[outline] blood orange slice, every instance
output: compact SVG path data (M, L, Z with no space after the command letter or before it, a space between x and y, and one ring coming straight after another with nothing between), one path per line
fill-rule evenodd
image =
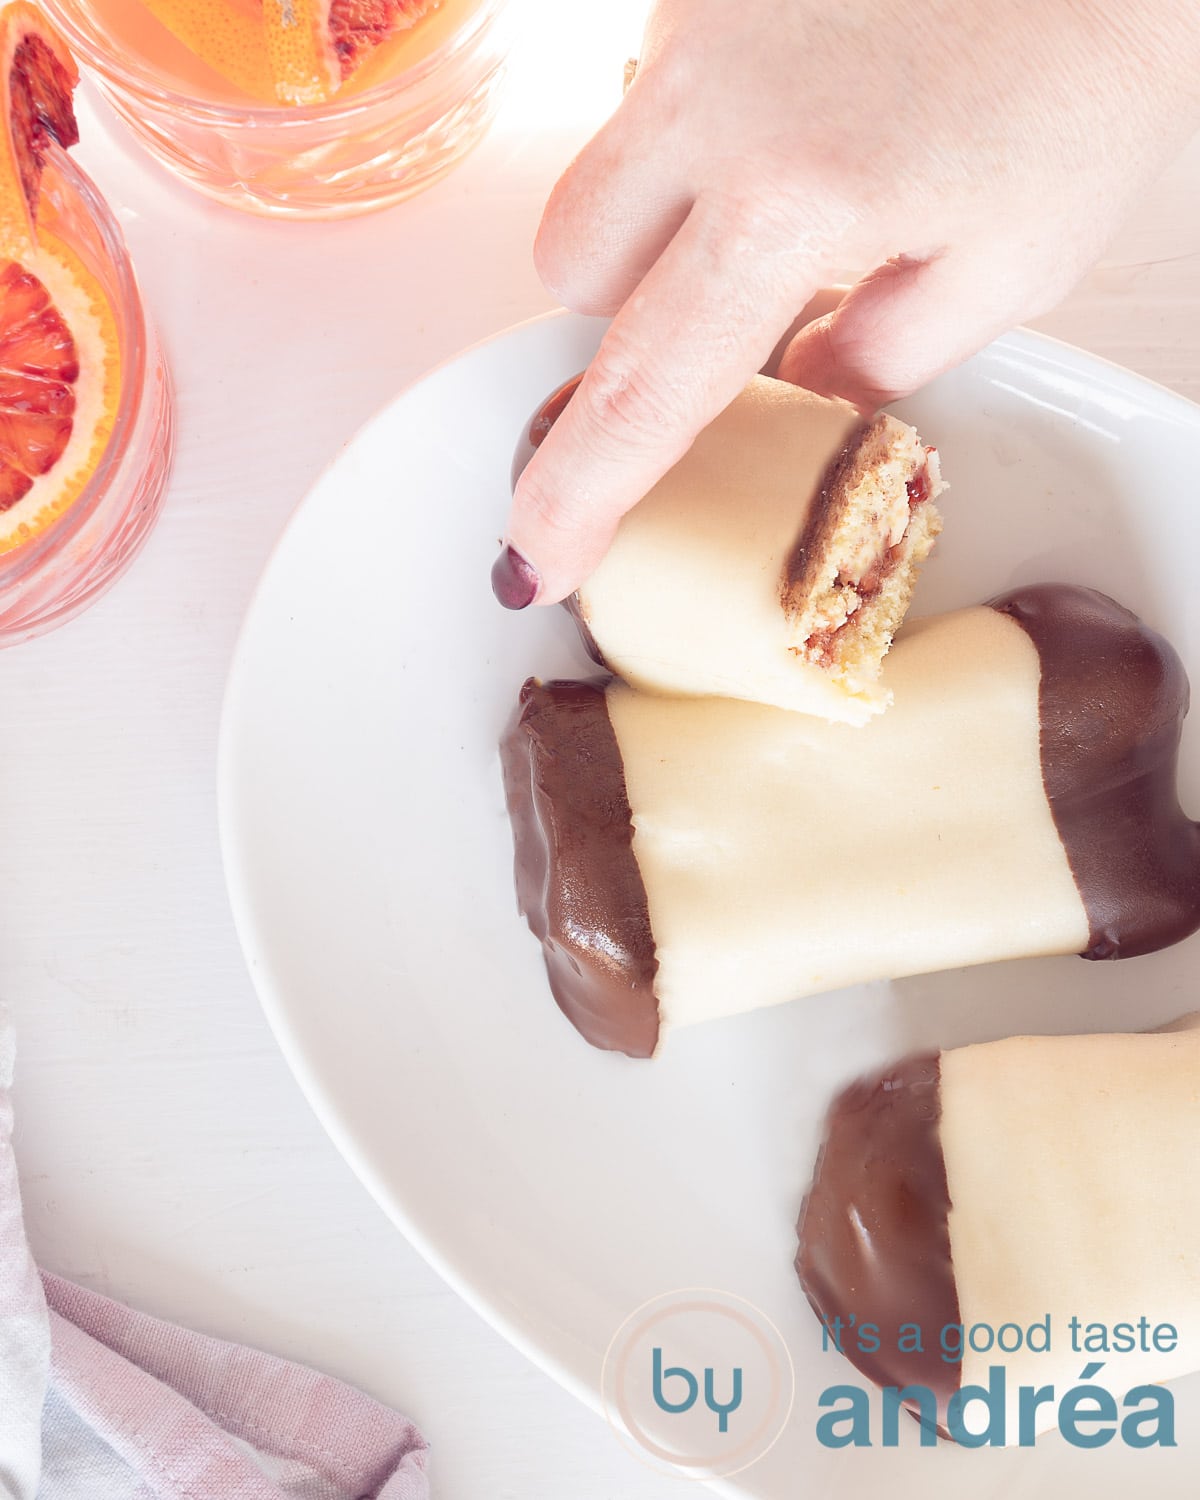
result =
M34 243L33 222L39 190L44 152L51 139L68 148L79 140L71 100L79 76L73 60L59 37L28 0L16 0L0 9L0 104L4 113L0 125L0 256L18 260Z
M153 16L197 57L230 84L253 99L275 104L304 105L327 101L355 76L368 58L379 55L385 43L399 41L426 14L438 8L442 0L142 0Z
M104 291L75 251L58 237L36 231L36 217L45 153L51 141L70 146L78 137L70 98L78 76L64 45L33 6L21 0L0 9L0 554L31 540L80 497L112 436L120 389L120 357L114 314Z
M262 0L267 50L279 100L292 104L312 104L331 99L380 46L412 28L423 17L437 6L438 0Z
M197 57L237 89L254 99L269 103L279 102L267 54L264 31L262 0L144 0L145 5L160 23Z

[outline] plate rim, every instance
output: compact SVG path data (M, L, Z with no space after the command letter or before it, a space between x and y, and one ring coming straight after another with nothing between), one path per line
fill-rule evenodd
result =
M598 1415L604 1415L600 1395L505 1315L500 1305L488 1299L435 1243L361 1155L352 1131L341 1122L340 1111L288 1024L286 1004L255 935L235 831L233 811L234 703L246 665L248 639L267 584L302 516L331 477L379 422L419 387L483 349L536 326L570 320L606 324L611 320L585 317L558 306L481 337L439 361L408 382L366 419L322 468L289 515L266 556L238 628L221 697L216 757L218 837L223 875L237 939L260 1008L293 1079L324 1132L371 1198L435 1273L488 1324L536 1366Z

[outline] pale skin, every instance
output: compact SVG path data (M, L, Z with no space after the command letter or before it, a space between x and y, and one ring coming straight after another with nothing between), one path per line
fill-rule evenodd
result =
M618 523L764 363L814 293L833 279L860 278L834 311L804 326L784 348L779 376L872 409L916 389L1009 328L1053 307L1101 253L1134 199L1200 123L1200 7L1191 0L658 0L651 13L636 79L616 113L569 167L548 201L534 251L540 276L569 308L615 318L580 388L520 478L493 584L508 607L557 602L573 591L602 559Z

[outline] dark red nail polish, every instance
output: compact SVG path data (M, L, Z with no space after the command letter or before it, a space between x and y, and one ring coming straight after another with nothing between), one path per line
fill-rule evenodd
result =
M538 574L528 561L511 546L506 546L495 561L491 571L491 583L495 596L504 607L511 610L522 610L531 604L539 591L540 581Z

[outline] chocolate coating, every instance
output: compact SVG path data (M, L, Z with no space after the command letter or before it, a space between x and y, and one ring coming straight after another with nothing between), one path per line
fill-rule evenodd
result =
M1043 779L1049 804L1089 921L1090 939L1084 958L1105 959L1137 956L1177 942L1200 927L1200 829L1182 813L1175 786L1181 728L1189 704L1189 685L1182 663L1169 643L1109 597L1092 590L1058 583L1022 588L990 601L991 607L1014 618L1032 639L1041 660L1039 703Z
M542 946L551 989L563 1013L592 1045L638 1057L652 1056L659 1038L659 1011L653 988L657 965L645 890L632 847L633 830L621 756L607 710L604 681L540 683L530 678L522 688L517 711L500 745L505 789L514 835L518 906Z
M582 378L582 373L573 377L558 388L541 404L530 419L519 440L513 456L510 475L511 488L515 489L517 482L534 453L568 404Z
M831 1328L835 1319L858 1321L842 1340L843 1351L864 1376L880 1385L927 1385L937 1396L940 1411L960 1382L961 1361L942 1359L941 1329L959 1322L959 1305L951 1258L948 1219L950 1202L940 1137L940 1055L922 1053L845 1088L831 1108L811 1187L803 1203L797 1227L799 1246L794 1264L803 1289L818 1316ZM923 1351L899 1352L897 1335L906 1322L920 1326ZM858 1349L855 1330L870 1321L878 1325L880 1350L866 1353Z
M569 402L582 378L581 374L573 377L552 393L538 408L523 431L514 453L511 468L511 486L515 490L516 484L529 461ZM605 671L610 670L583 613L577 594L572 594L561 602L575 623L582 643L590 658Z
M1200 830L1180 810L1175 787L1177 755L1189 688L1181 663L1168 643L1105 595L1072 586L1052 583L1015 590L990 602L1026 630L1040 656L1039 701L1041 764L1046 795L1089 925L1088 958L1133 956L1176 942L1200 926ZM544 948L552 990L561 1009L593 1045L641 1057L653 1054L659 1038L655 948L644 885L633 849L633 829L621 755L608 714L603 683L529 683L501 748L515 841L519 906Z

